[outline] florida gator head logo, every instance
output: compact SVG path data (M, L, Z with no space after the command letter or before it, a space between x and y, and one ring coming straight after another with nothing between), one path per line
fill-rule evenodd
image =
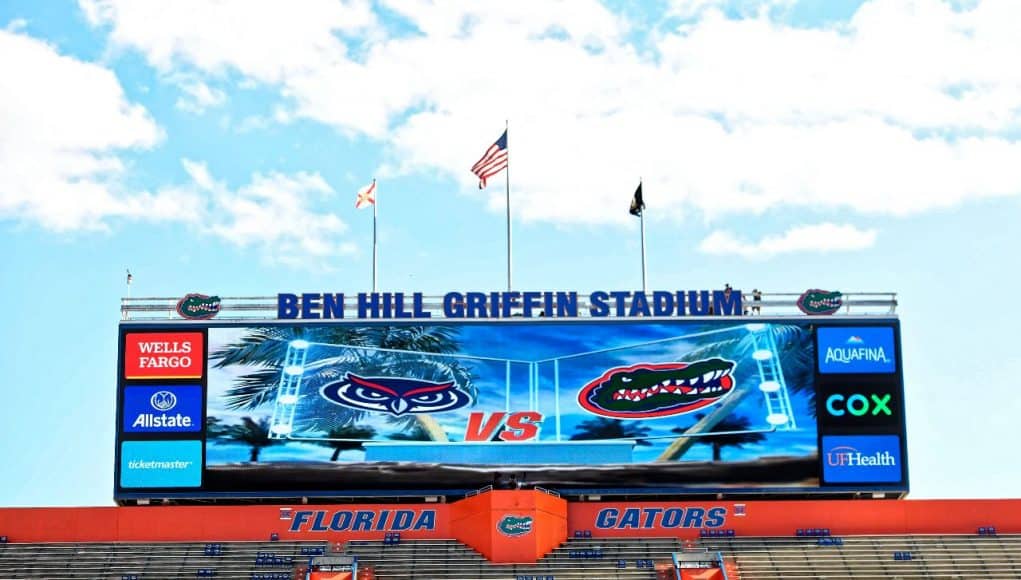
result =
M209 319L215 316L221 310L221 299L217 296L211 296L195 293L189 293L179 300L176 308L179 315L185 318L195 320Z
M532 531L533 519L531 516L522 516L506 515L497 522L497 530L504 535L513 537L526 535Z
M407 414L432 413L454 410L468 405L472 400L469 395L456 388L453 381L440 383L417 379L385 377L361 377L348 372L343 379L323 386L320 392L323 397L336 404L355 409L386 413L396 416Z
M842 293L838 291L828 291L817 289L811 289L804 292L799 298L797 302L797 306L803 313L811 315L827 315L834 314L843 306Z
M578 402L586 410L600 416L626 419L655 418L689 413L719 402L734 390L735 382L732 375L736 366L735 362L719 358L713 358L694 362L654 363L641 363L630 366L612 368L596 379L586 384L579 392Z

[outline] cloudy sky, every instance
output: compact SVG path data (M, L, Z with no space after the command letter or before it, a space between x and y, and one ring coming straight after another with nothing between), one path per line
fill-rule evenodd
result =
M107 504L112 491L117 319L127 267L135 275L134 295L177 297L191 291L225 295L265 295L283 291L363 291L371 287L371 213L353 209L356 189L378 179L380 288L405 291L496 290L507 285L503 178L481 191L468 169L509 123L514 234L514 287L521 289L629 289L641 286L639 221L626 213L632 190L644 180L649 285L664 289L721 287L799 292L809 287L898 292L903 325L912 484L915 497L992 497L1016 495L1021 472L1014 459L1021 359L1013 349L1012 333L1021 321L1016 301L1021 181L1021 3L1014 0L726 0L511 2L396 0L218 1L46 0L0 4L0 304L6 307L0 417L6 438L0 456L10 477L0 484L0 502L9 505Z

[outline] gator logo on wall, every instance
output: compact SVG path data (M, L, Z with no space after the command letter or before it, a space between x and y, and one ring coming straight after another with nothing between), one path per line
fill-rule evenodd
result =
M612 368L596 379L586 384L579 392L578 402L585 410L600 416L626 419L655 418L689 413L719 402L734 390L735 382L732 375L736 366L735 362L719 358L713 358L691 362L657 363L641 363L625 367Z
M497 530L501 533L507 536L516 537L526 535L532 531L533 523L533 518L530 516L522 516L506 515L497 522Z
M471 403L472 399L469 395L456 388L453 381L440 383L418 379L385 377L362 377L348 372L342 380L326 384L320 391L322 396L333 403L349 408L386 413L396 416L408 414L444 412L461 408Z
M190 293L177 302L177 310L179 315L188 319L199 320L212 318L221 310L221 299L217 296L211 296L195 293Z
M829 315L835 313L843 306L842 293L838 291L828 291L817 289L811 289L804 292L799 298L797 302L797 306L803 313L811 315Z

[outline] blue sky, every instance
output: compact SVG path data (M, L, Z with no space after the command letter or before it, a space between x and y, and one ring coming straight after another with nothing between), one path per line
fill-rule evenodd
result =
M0 455L9 475L0 484L0 503L7 505L99 505L111 503L117 323L126 267L135 274L134 296L265 295L288 291L363 291L371 287L371 214L353 210L355 192L374 177L379 180L380 288L405 291L496 290L506 286L502 178L481 192L468 169L509 122L514 229L514 286L518 289L624 289L640 287L638 222L625 209L640 176L645 184L649 287L671 290L722 286L798 292L808 287L898 292L902 324L912 484L914 497L1015 497L1021 474L1014 458L1021 364L1011 338L1021 319L1012 297L1020 282L1014 252L1021 247L1021 73L1018 68L1020 3L1009 1L678 0L646 3L549 2L539 11L523 3L310 0L300 6L241 1L149 3L110 0L3 2L0 19L0 299L6 307L0 416L6 437Z

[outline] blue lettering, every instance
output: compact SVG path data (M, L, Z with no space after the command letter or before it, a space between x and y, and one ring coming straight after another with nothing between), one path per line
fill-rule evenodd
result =
M673 297L669 292L659 291L653 291L653 305L652 307L654 316L668 316L672 314L674 309L674 302Z
M396 293L395 298L395 318L412 318L414 315L410 312L405 310L404 305L404 293Z
M463 296L457 292L451 292L444 295L443 302L444 316L450 318L460 318L464 317L465 304Z
M379 297L379 293L358 293L358 319L371 318L379 318L380 312ZM371 311L371 317L369 314Z
M307 319L317 319L321 316L313 310L320 307L318 301L320 300L321 294L306 293L302 294L301 307L301 317Z
M578 317L578 297L577 292L556 292L557 317ZM547 316L551 316L552 312L547 312Z
M290 529L291 532L295 532L300 531L301 526L309 519L313 512L311 511L298 511L293 514L292 523Z
M612 528L616 523L618 514L618 510L614 508L604 508L598 512L596 520L596 527L602 529Z
M333 531L344 531L350 528L351 522L351 513L348 511L336 511L333 516L330 523L330 529Z
M702 523L705 512L704 508L694 507L689 507L686 511L683 527L688 528L695 528L702 527Z
M432 510L425 510L420 513L419 518L414 527L414 530L432 530L435 526L435 512Z
M615 299L615 316L620 317L625 317L625 302L630 293L631 292L617 291L613 291L609 293L611 297Z
M361 511L356 512L352 526L352 531L370 531L372 527L372 521L375 513L371 511Z
M424 309L424 304L423 295L421 292L413 293L413 318L431 318L432 314Z
M680 526L684 512L684 510L680 508L669 508L664 513L661 522L662 527L667 528L675 528Z
M732 290L728 296L726 292L717 290L713 292L713 300L714 310L716 315L743 315L741 290Z
M609 309L606 301L608 297L607 293L602 291L595 291L590 296L590 315L594 317L607 317Z
M512 309L520 305L519 301L521 294L518 292L503 292L502 311L502 316L507 318L512 316Z
M414 512L409 510L397 510L394 515L392 530L402 531L410 528L413 522Z
M640 527L640 510L636 508L626 508L617 527L620 529L629 528L636 528Z
M390 511L385 509L380 512L376 525L374 529L377 531L381 531L386 529L386 525L390 512Z
M383 318L392 318L392 293L381 293L382 300L383 306Z
M335 294L323 294L323 319L340 319L344 317L344 298L342 293Z
M635 292L632 300L631 307L628 314L631 317L648 316L651 314L649 307L647 298L644 292Z
M325 512L321 510L315 512L315 516L312 524L309 531L328 531L329 528L323 524Z
M292 319L297 318L298 312L298 306L297 308L298 298L296 294L278 294L278 313L277 318L282 319Z
M723 526L725 522L725 518L727 511L725 507L715 507L709 509L707 513L707 518L705 522L705 527L716 528Z
M524 318L531 318L533 308L537 308L539 305L539 300L542 298L543 294L539 292L527 291L522 294L522 306L523 310L522 313Z
M654 524L656 517L663 511L662 508L647 508L644 510L646 514L645 522L643 526L645 528L654 528L656 524Z
M676 294L677 316L684 316L687 314L686 310L684 292L679 290Z
M705 316L710 314L711 307L710 302L709 291L703 291L699 292L693 291L689 291L687 300L688 302L688 310L692 316Z
M488 318L485 308L486 304L486 294L479 292L468 292L466 295L466 300L467 304L466 313L466 318Z

